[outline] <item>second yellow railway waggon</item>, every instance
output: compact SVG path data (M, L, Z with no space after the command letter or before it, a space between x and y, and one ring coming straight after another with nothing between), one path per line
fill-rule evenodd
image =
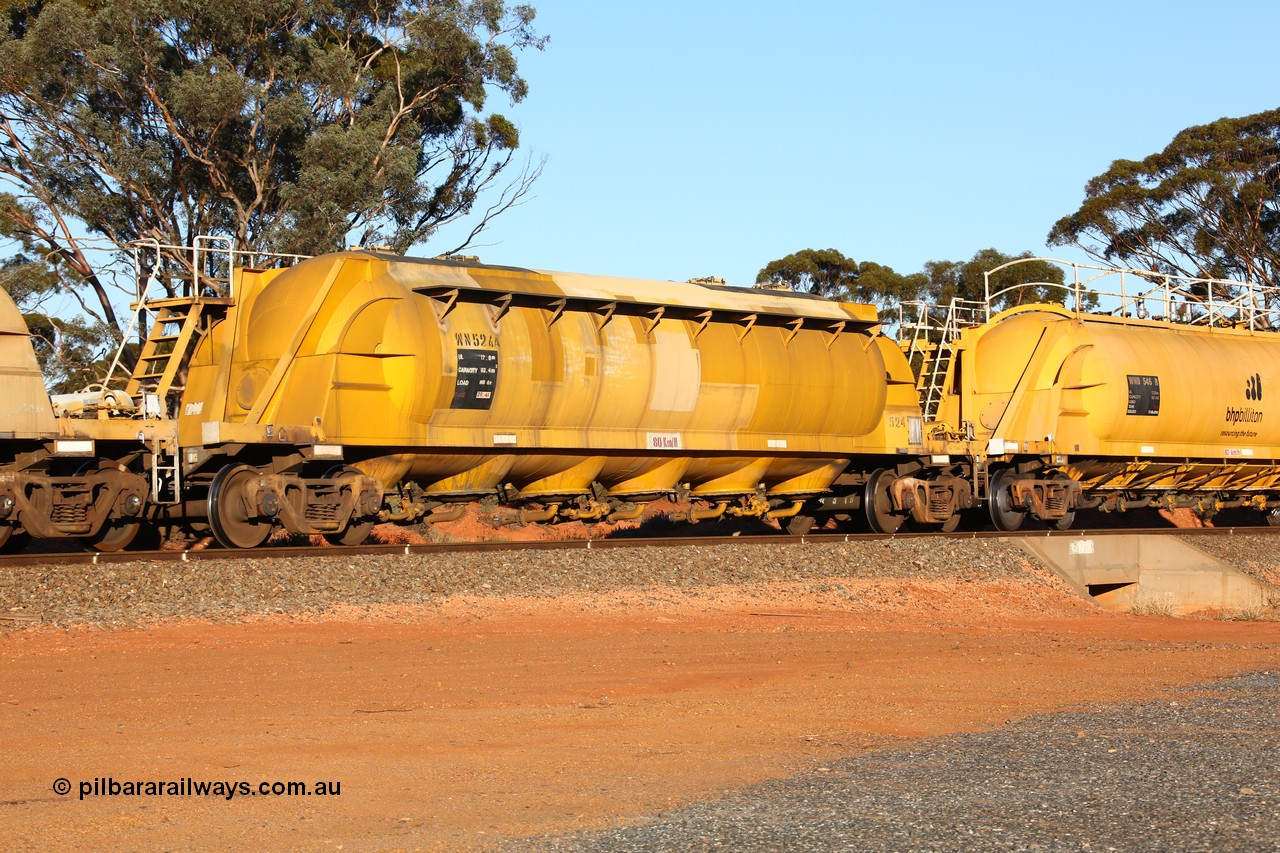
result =
M1194 508L1209 514L1228 507L1254 507L1275 521L1280 481L1280 421L1267 413L1280 389L1280 293L1243 284L1130 273L1106 313L1051 304L1020 305L970 325L961 323L944 348L945 370L935 371L930 449L955 453L969 461L969 476L979 482L990 520L1000 529L1015 529L1031 516L1065 528L1077 509ZM1121 272L1097 270L1112 278Z

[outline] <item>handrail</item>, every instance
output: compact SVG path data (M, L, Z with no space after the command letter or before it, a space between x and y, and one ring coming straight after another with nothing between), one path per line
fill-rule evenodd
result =
M159 283L157 275L165 258L176 259L182 264L181 268L168 274L169 278L182 281L183 295L198 297L212 295L233 299L234 270L238 268L264 269L291 265L311 257L307 255L238 249L232 237L209 235L197 235L191 245L162 244L153 239L140 240L130 244L133 255L137 302L145 302L154 284Z
M182 297L201 301L207 298L234 299L235 269L244 267L263 268L291 265L311 256L236 249L234 238L214 235L197 235L190 246L163 244L154 239L137 240L130 244L135 285L135 310L108 369L103 387L118 379L125 351L135 333L145 338L144 330L155 320L156 312L149 303L154 300L174 296L177 291ZM165 259L179 261L178 270L164 267ZM164 291L159 294L154 293L158 286ZM144 317L149 319L144 327Z
M1073 311L1078 315L1099 314L1177 324L1204 326L1208 328L1231 327L1259 331L1280 331L1280 288L1219 278L1186 276L1132 268L1111 268L1053 258L1020 258L984 272L984 292L988 320L1001 298L1023 289L1042 288L1062 289L1074 303ZM1000 271L1025 263L1055 263L1071 271L1070 283L1026 282L992 291L992 276ZM1098 288L1098 283L1113 279L1118 286L1109 290Z

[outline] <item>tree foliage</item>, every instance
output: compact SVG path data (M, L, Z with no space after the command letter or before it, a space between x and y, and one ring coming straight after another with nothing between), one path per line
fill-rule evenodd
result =
M988 297L988 287L992 298L991 309L998 310L1015 305L1039 302L1065 302L1068 294L1062 286L1065 280L1064 270L1058 265L1041 260L1034 260L1030 251L1011 256L990 247L979 251L967 262L931 261L926 263L924 273L928 280L925 290L929 301L946 306L954 299L985 303ZM1027 261L1008 266L1015 261Z
M759 271L756 281L757 285L783 285L797 291L812 293L834 300L875 304L884 312L892 310L899 302L914 298L924 284L921 275L905 276L897 273L889 267L872 262L858 262L833 249L818 250L805 249L769 263Z
M0 38L0 177L13 192L0 197L0 231L18 240L30 258L57 260L64 286L88 288L92 295L83 305L107 326L119 328L105 285L98 279L83 240L86 233L122 247L141 238L184 247L198 234L230 235L240 249L312 254L341 248L348 239L405 250L447 223L472 212L487 189L492 199L481 224L525 195L540 166L530 163L509 183L519 138L514 124L498 112L486 112L487 95L496 89L518 103L528 90L517 70L516 52L545 44L533 29L534 8L495 0L225 0L213 3L155 0L10 0Z
M858 273L857 262L834 249L819 250L805 249L769 263L758 273L756 284L784 285L794 290L811 293L834 299L846 298L856 284Z
M1086 183L1084 204L1076 212L1057 221L1049 235L1050 245L1076 245L1105 262L1185 276L1244 280L1270 286L1280 286L1280 109L1239 118L1226 118L1179 132L1165 149L1140 161L1116 160L1107 171Z
M1054 264L1033 259L1031 252L1009 255L991 248L978 251L969 261L929 261L919 273L901 274L888 267L870 261L856 262L834 249L820 250L805 249L769 263L757 275L757 284L777 284L843 301L868 303L878 306L881 317L887 319L903 301L920 300L945 306L955 299L983 302L987 298L984 274L1017 260L1027 261L996 271L991 277L990 285L995 309L1032 302L1065 302L1069 293L1061 287L1065 279L1064 269ZM1096 303L1096 296L1085 294L1085 307Z

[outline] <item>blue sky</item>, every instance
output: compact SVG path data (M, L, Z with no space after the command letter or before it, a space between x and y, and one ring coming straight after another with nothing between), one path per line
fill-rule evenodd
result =
M619 4L573 0L535 0L538 31L552 37L545 52L521 54L530 96L513 108L500 93L488 105L517 121L524 149L549 158L528 203L499 217L471 250L488 263L673 280L711 274L748 285L766 262L802 248L833 248L912 273L929 260L966 260L981 248L1047 253L1044 238L1055 220L1079 207L1085 182L1118 158L1140 158L1161 149L1186 126L1280 107L1274 40L1280 21L1280 4L1258 1L1033 3L993 2L669 2ZM427 255L450 248L455 230L416 250ZM1053 254L1086 261L1082 253L1057 250Z

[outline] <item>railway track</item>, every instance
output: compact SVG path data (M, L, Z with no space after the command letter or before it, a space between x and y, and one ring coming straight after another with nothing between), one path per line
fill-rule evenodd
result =
M768 546L935 539L960 540L1038 538L1081 538L1128 535L1186 535L1197 536L1280 535L1280 529L1267 526L1175 528L1108 528L1059 531L1054 530L918 532L888 534L866 533L813 533L797 536L782 534L759 534L711 536L629 536L593 539L573 539L528 542L502 541L364 545L358 546L269 546L246 550L234 550L215 547L179 550L101 552L67 551L0 555L0 568L54 565L104 565L141 562L183 562L213 560L251 560L285 558L338 558L346 556L421 556L450 553L474 553L531 550L564 551L572 550L701 547L721 545L751 545Z
M343 547L265 547L246 552L222 549L100 553L30 553L0 557L0 632L29 625L141 626L168 619L221 621L286 614L319 618L337 608L421 607L453 597L510 598L621 593L657 597L730 587L757 591L774 582L792 583L857 607L900 607L912 599L911 584L986 582L997 589L1012 582L1018 602L1049 589L1026 571L1026 556L1019 544L1044 536L1060 542L1140 533L1200 537L1206 551L1243 568L1256 564L1264 575L1275 565L1272 529L1264 527L1185 529L1164 527L1050 532L907 533L892 535L825 533L790 536L762 534L630 537L532 542L479 542Z

